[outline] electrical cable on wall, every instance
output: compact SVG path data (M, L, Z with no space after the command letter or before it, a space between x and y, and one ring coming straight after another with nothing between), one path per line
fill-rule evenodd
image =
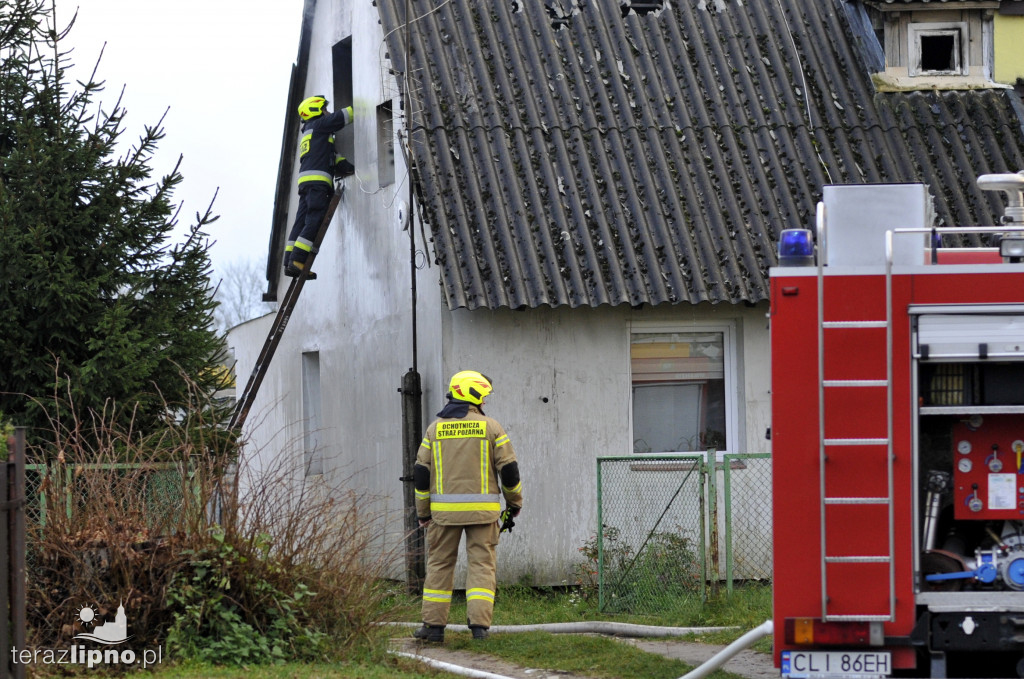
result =
M785 23L790 42L793 48L797 63L801 76L809 132L813 139L815 130L811 110L805 70L796 44L794 35L788 19L785 13L781 0L776 0ZM829 183L833 182L830 172L815 144L815 153Z

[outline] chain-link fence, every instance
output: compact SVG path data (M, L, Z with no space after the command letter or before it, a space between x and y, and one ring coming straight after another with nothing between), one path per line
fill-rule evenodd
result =
M611 612L649 613L688 613L702 608L706 594L705 561L704 486L703 457L699 455L655 456L599 457L598 472L598 567L599 601L601 609Z
M174 523L184 510L198 502L199 494L195 472L175 463L111 463L107 464L66 464L58 465L26 464L26 479L27 517L30 524L44 525L56 515L73 522L77 510L92 502L105 503L112 516L138 520L140 524L155 530Z
M686 614L696 612L705 604L710 588L717 588L724 579L730 591L734 582L741 580L770 580L772 556L771 533L771 473L769 454L729 454L720 459L714 450L705 454L641 455L598 458L598 519L601 529L597 535L599 605L603 611L642 614Z
M724 526L726 561L725 581L730 592L736 581L770 581L772 577L772 481L771 458L770 454L728 454L723 456L723 500L725 519Z

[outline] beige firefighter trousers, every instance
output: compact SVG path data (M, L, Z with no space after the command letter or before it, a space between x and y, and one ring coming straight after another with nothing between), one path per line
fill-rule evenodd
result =
M490 627L492 620L496 581L496 548L499 536L499 526L497 522L467 525L439 525L433 521L427 525L427 563L422 605L422 621L429 625L443 626L447 624L452 593L454 575L459 545L464 531L466 536L466 550L468 566L466 581L467 615L469 624Z

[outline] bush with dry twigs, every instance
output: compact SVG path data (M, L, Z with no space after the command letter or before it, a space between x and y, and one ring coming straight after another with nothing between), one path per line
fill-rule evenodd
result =
M342 656L360 642L377 638L378 623L389 617L384 576L393 558L378 545L380 519L373 499L342 487L314 486L288 465L289 455L278 455L276 465L250 473L233 437L204 419L212 412L206 405L189 404L175 409L161 433L147 435L120 428L101 412L55 424L49 443L34 445L29 458L50 461L28 469L30 501L28 615L32 645L38 648L66 647L91 626L81 613L86 607L97 614L94 624L110 619L121 604L128 616L130 640L123 647L138 651L163 645L165 660L193 659L220 664L243 664Z

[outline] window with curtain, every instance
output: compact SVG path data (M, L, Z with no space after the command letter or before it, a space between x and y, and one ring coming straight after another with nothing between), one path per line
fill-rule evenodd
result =
M632 380L633 439L634 453L689 452L711 449L722 451L727 448L726 334L723 330L679 332L634 332L631 337L630 353Z

